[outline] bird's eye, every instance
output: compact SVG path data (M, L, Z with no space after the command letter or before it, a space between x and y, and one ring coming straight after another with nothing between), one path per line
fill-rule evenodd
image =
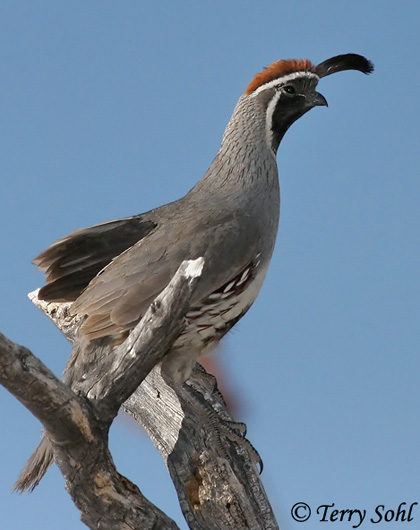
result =
M290 85L286 85L283 87L283 91L288 94L291 95L295 94L296 92L296 90L294 86Z

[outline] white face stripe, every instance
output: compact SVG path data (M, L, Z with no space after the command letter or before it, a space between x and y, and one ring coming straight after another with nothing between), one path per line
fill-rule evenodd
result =
M316 74L312 72L306 71L299 71L301 72L296 72L283 76L277 78L264 84L259 87L248 96L252 97L257 95L264 90L277 86L277 85L286 83L302 77L311 77L319 81L320 77Z
M270 150L274 155L272 144L273 140L272 121L273 114L278 102L282 96L282 92L278 91L268 104L266 112L266 138L267 144Z

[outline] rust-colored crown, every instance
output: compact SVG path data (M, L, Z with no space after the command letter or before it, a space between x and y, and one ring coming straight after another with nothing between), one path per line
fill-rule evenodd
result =
M264 84L277 78L291 73L303 71L311 71L313 67L312 63L308 59L298 60L291 59L289 60L279 60L269 65L262 71L256 75L248 85L244 93L248 95L252 93L258 88Z

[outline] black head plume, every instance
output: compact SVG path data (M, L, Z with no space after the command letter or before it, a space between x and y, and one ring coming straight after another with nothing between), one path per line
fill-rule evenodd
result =
M357 70L367 74L373 72L374 68L373 63L361 55L355 54L343 54L331 58L321 63L312 69L313 72L317 74L320 78L325 77L334 73L347 70Z

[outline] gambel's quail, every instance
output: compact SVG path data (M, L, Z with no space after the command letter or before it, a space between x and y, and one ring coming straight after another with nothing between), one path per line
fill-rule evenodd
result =
M275 62L254 77L239 100L225 131L219 151L206 173L187 195L178 200L142 214L76 231L56 242L33 261L46 275L46 284L39 292L39 298L47 301L72 302L71 313L85 317L80 332L94 348L120 342L139 321L152 301L166 286L183 260L204 257L205 265L186 317L187 324L161 365L163 375L179 383L187 379L196 360L215 345L249 309L259 292L268 268L276 238L279 217L280 199L276 155L281 140L291 124L315 106L327 106L327 100L315 90L320 78L345 70L357 70L367 74L373 71L373 64L361 55L347 54L334 57L316 66L308 60L282 60ZM35 487L52 461L52 452L45 436L14 487L23 490ZM77 358L77 350L73 353L62 379L71 386L93 365L91 360Z

